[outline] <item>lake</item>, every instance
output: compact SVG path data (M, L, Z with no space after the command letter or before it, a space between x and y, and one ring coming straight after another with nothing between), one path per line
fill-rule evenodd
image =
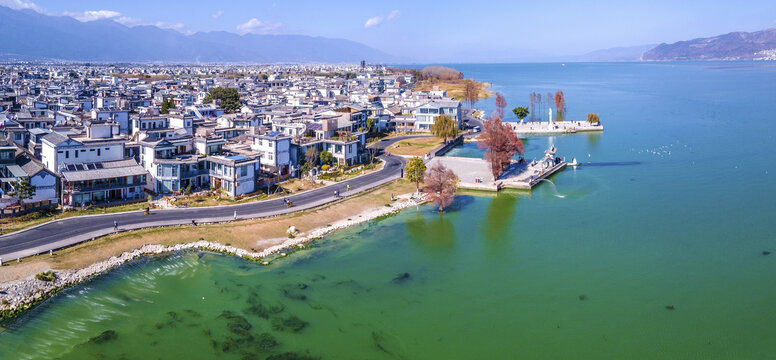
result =
M776 105L776 63L738 63L607 63L454 65L468 77L494 84L491 90L505 94L508 120L514 106L528 106L528 93L565 91L568 120L583 120L588 112L599 113L605 132L525 138L528 159L539 157L549 145L557 146L559 156L576 157L583 165L575 169L569 168L551 178L558 192L546 183L529 192L504 191L498 194L463 192L442 216L429 205L336 233L266 267L232 257L191 251L136 261L95 280L63 292L27 314L0 335L0 359L148 358L227 359L257 358L390 359L512 358L533 359L562 358L695 359L770 358L776 350L776 242L776 162L772 159ZM454 156L481 156L482 151L471 143L451 151ZM492 112L493 98L477 106Z

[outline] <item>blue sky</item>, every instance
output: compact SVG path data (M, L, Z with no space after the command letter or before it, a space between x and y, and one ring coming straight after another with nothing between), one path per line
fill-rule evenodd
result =
M621 0L579 1L556 0L552 1L405 1L401 0L387 1L277 1L127 0L123 1L73 0L0 0L1 5L33 8L50 15L69 15L84 21L100 18L110 18L128 25L149 24L170 28L186 33L218 30L241 33L298 34L342 38L358 41L395 55L431 60L482 52L548 55L572 55L605 48L671 42L737 31L755 31L776 26L776 0L705 1L693 0L654 0L637 2Z

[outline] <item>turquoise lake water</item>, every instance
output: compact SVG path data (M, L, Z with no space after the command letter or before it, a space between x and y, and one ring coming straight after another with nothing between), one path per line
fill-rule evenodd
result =
M454 65L468 77L489 82L506 97L508 108L527 104L529 92L565 91L569 119L583 120L588 112L598 112L606 130L602 133L526 138L527 158L537 157L552 143L561 156L576 157L585 165L554 175L557 193L546 183L531 192L462 193L441 217L430 205L407 210L398 215L332 234L308 249L263 267L231 257L193 252L139 261L57 296L31 312L0 335L0 359L92 358L131 359L231 359L319 357L325 359L761 359L776 358L776 161L772 157L776 119L776 63L619 63L615 64L552 64ZM482 156L476 145L467 144L449 155ZM491 98L478 106L493 110Z

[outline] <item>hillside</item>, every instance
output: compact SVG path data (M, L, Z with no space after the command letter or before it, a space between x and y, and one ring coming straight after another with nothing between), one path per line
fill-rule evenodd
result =
M225 32L196 33L188 36L172 30L167 30L152 26L142 26L128 27L111 20L102 20L82 22L66 16L49 16L30 10L14 10L0 5L0 38L0 54L9 59L23 59L28 58L112 62L124 61L137 62L165 61L170 62L206 62L303 63L319 62L324 63L354 63L364 60L368 62L389 62L395 60L392 56L363 44L348 40L296 35L241 35Z
M748 33L744 32L734 32L718 36L706 38L701 38L669 44L664 43L642 54L642 60L649 61L697 61L720 60L751 60L765 58L768 50L776 49L776 27L766 30Z

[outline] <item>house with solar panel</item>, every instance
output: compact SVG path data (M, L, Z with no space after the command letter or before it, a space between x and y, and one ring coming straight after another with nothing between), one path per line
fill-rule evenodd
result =
M145 198L144 189L148 172L133 158L125 158L125 136L118 136L118 124L94 124L86 128L86 133L75 135L52 132L41 138L41 162L46 169L59 176L61 180L60 200L63 205L70 206L111 202L123 202Z

